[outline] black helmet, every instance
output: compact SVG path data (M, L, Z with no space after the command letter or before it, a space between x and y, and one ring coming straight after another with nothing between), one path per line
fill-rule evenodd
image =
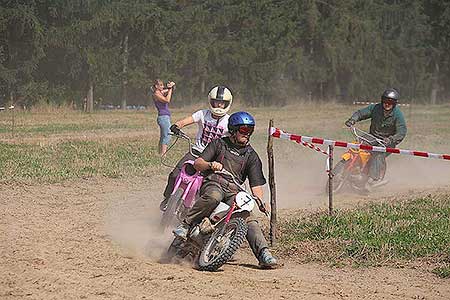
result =
M394 88L387 88L383 93L381 97L381 101L383 102L383 100L389 100L389 99L394 101L394 104L397 104L400 98L400 95L398 91Z

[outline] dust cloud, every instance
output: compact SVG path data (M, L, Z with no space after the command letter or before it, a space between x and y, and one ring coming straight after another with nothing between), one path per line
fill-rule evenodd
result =
M278 148L275 154L275 178L277 194L277 206L282 209L287 208L309 209L314 210L318 208L326 209L328 200L325 190L328 176L325 170L326 166L326 156L297 144L289 142L293 145L284 144L282 149ZM450 162L446 160L424 158L392 154L387 159L387 170L386 177L388 184L373 191L369 197L387 197L400 194L412 195L437 189L450 189ZM345 149L335 149L334 164L338 162ZM359 198L363 200L364 196L349 193L346 197ZM337 195L336 200L340 200L341 195ZM267 165L265 173L268 178ZM270 199L267 194L266 199Z
M159 209L159 203L161 196L161 192L156 188L151 188L151 191L146 190L124 194L110 206L109 212L106 218L106 231L114 242L118 244L126 255L131 256L145 256L156 261L160 259L164 251L166 251L173 237L171 230L162 231L159 225L161 217L161 213Z

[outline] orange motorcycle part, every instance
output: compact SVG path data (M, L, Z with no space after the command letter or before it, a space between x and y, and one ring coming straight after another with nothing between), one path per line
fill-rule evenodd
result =
M369 160L371 155L371 153L367 151L361 151L360 150L359 155L361 159L362 165L365 166Z

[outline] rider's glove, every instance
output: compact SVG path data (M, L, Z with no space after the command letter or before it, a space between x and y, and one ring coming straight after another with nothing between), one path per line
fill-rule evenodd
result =
M346 126L349 127L353 126L356 122L355 120L350 118L351 119L348 119L345 123Z
M388 146L390 145L393 144L393 140L392 137L387 137L383 138L383 140L387 147Z
M175 124L171 125L170 129L175 135L179 135L181 131L179 127Z

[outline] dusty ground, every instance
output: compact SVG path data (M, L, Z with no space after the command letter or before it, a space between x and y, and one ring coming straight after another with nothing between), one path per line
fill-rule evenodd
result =
M333 268L317 264L300 264L284 259L284 267L276 270L260 270L256 268L256 261L247 248L239 252L237 261L224 266L220 272L207 273L194 270L188 265L164 265L157 262L159 256L167 244L170 235L162 235L155 229L160 215L156 209L163 179L162 175L153 186L148 185L149 177L132 180L80 180L53 185L29 186L0 186L0 299L258 299L450 299L450 280L440 279L431 273L415 268ZM336 198L336 205L351 205L362 199ZM322 205L324 200L308 202L307 207ZM286 214L293 209L282 210ZM316 199L323 198L317 194ZM376 201L377 196L370 198Z

